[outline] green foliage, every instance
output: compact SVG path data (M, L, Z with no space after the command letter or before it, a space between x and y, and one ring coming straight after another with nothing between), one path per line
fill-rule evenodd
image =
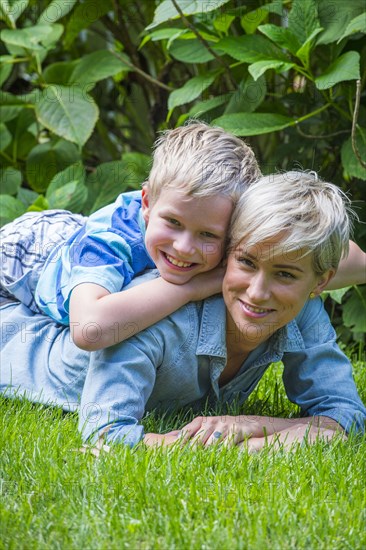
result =
M86 214L111 201L122 191L137 188L147 176L152 143L160 130L183 123L188 117L198 117L250 140L265 174L297 166L318 171L322 177L339 185L358 202L366 199L366 110L361 100L365 95L366 32L364 0L279 0L242 3L237 0L172 0L156 1L119 0L113 1L1 0L0 99L1 218L2 224L25 211L53 207L77 209ZM356 240L366 247L365 225L357 227ZM74 177L71 167L80 162L85 172L85 178ZM361 220L366 221L365 209L358 209ZM55 180L59 173L68 175Z

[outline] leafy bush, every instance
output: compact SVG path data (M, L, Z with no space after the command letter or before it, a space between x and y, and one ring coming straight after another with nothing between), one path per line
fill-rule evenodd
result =
M317 170L323 177L350 191L357 207L365 198L366 162L366 109L360 103L365 81L365 21L365 0L299 0L249 1L245 3L233 0L165 0L161 2L74 0L1 0L2 40L0 82L3 88L0 99L1 121L0 127L1 191L0 222L5 223L26 211L50 208L66 208L88 214L111 201L122 191L139 187L148 172L151 146L158 130L183 123L188 117L197 117L219 125L235 134L249 139L265 173L295 166ZM366 307L366 290L361 288L353 314L346 324L357 332L366 332L360 302ZM366 225L357 227L356 240L366 246ZM360 217L366 221L366 213L359 208ZM351 291L349 300L357 300Z

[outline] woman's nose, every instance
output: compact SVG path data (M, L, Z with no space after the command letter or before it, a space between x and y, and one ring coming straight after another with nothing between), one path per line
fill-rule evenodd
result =
M247 289L247 293L249 297L253 302L257 303L262 302L270 297L271 291L270 286L270 282L266 276L262 273L258 271L252 276L248 285Z

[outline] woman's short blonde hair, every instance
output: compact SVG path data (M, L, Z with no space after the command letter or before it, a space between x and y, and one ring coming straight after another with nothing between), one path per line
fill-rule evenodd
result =
M147 183L150 197L154 201L158 198L161 191L164 187L174 187L181 190L188 195L200 197L222 194L231 198L235 204L248 185L260 177L261 173L252 149L241 140L218 127L213 127L200 121L194 120L183 126L165 132L156 140L152 166Z
M340 259L348 254L350 233L353 219L357 217L350 207L350 200L336 185L322 181L315 172L291 171L263 177L250 185L238 203L232 216L229 239L232 251L242 241L252 246L283 234L278 250L289 252L299 250L303 256L311 252L314 273L321 275L331 268L337 268Z

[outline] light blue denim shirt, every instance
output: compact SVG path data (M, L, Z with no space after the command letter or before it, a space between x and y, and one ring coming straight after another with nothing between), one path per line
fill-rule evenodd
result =
M32 313L21 305L9 305L2 308L2 340L0 390L8 395L24 395L35 401L58 404L66 410L79 410L79 426L85 439L96 438L102 429L112 425L106 436L107 441L121 441L132 446L144 436L140 421L146 411L154 409L169 410L188 405L198 408L207 400L213 404L218 401L229 403L234 400L243 404L271 363L282 360L284 365L283 381L289 399L300 406L304 415L323 415L333 418L348 432L353 422L358 430L363 430L366 417L366 410L359 397L353 380L351 364L336 344L334 331L320 299L308 301L296 319L280 330L248 356L237 375L226 385L219 387L218 381L226 363L225 324L225 307L222 297L216 296L201 302L190 303L160 322L122 343L106 349L90 353L78 349L71 341L69 329L56 324L46 317Z

